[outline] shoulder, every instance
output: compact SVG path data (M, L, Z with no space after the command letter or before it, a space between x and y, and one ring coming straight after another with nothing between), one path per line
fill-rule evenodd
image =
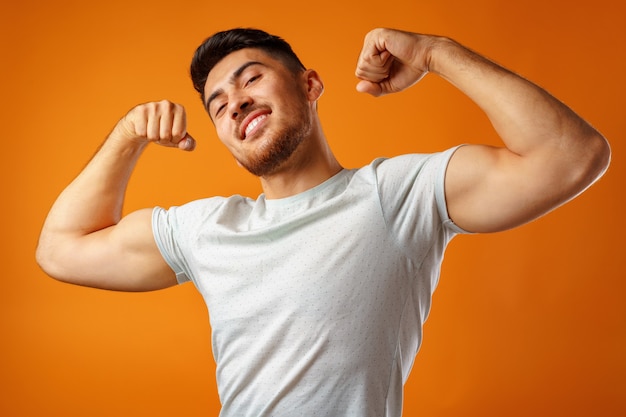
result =
M430 153L415 153L399 155L400 156L378 158L362 169L368 171L375 176L379 185L383 186L398 183L406 185L414 184L418 181L423 181L430 183L443 181L448 164L452 156L459 147L459 146L442 151Z

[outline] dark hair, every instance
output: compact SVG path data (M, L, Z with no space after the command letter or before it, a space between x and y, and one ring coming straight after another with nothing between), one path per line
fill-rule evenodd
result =
M195 51L190 68L190 73L194 88L199 92L204 100L204 89L208 75L215 65L230 53L246 48L257 48L262 50L272 57L281 61L290 70L295 73L306 69L288 43L281 38L270 34L261 30L249 28L237 28L229 30L218 32L205 40Z

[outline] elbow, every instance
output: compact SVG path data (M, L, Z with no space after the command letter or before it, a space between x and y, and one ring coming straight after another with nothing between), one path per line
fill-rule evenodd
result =
M573 194L572 198L583 192L601 178L605 173L610 165L611 157L611 149L607 140L599 133L594 131L594 134L587 138L579 152L577 158L569 163L570 167L569 171L569 175L562 179L569 178L569 187Z
M609 144L605 137L599 133L597 131L592 138L588 142L587 153L586 174L587 186L589 186L602 177L609 167L611 159L611 149Z
M611 160L611 155L612 153L611 148L607 140L601 135L600 135L602 146L601 159L600 157L601 170L598 177L602 176L607 170L610 164Z
M39 242L35 252L35 260L41 270L51 277L56 278L57 274L54 272L56 268L54 266L53 255L52 257L51 252L46 246L46 245Z
M62 266L58 259L56 252L51 245L46 244L40 241L35 252L35 260L42 271L52 278L63 282L67 282L67 280L63 279L64 275Z

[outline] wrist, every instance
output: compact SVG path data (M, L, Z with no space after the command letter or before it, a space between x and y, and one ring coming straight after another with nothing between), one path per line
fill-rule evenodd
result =
M105 143L117 149L123 149L131 151L141 151L148 145L149 141L147 138L139 136L128 128L125 124L126 123L125 119L121 119L107 137Z
M445 78L446 69L455 58L460 56L464 48L451 38L439 36L431 37L427 55L427 63L429 72Z
M142 153L149 142L144 139L124 134L114 129L105 140L101 148L101 150L117 155L117 158L123 158L129 156L137 156Z

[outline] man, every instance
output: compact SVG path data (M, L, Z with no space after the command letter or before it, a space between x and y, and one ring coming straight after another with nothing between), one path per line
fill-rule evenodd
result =
M405 90L430 72L445 78L472 99L487 115L504 143L499 148L471 144L430 155L407 155L374 161L361 169L344 170L330 151L315 107L324 87L317 72L304 67L284 40L257 30L238 29L215 34L197 49L191 68L192 79L221 140L241 165L260 178L263 194L255 200L241 197L203 199L166 210L159 208L140 210L121 217L125 188L137 159L150 142L192 151L196 141L187 133L184 107L167 101L138 105L120 120L93 159L55 201L43 228L37 253L38 262L48 274L65 282L115 290L138 291L161 289L191 280L202 294L209 308L222 416L401 416L402 390L421 340L421 327L427 315L445 247L454 235L465 232L495 232L527 223L571 199L591 185L606 170L611 155L607 142L596 130L539 87L446 38L379 28L367 34L357 65L358 91L378 96Z

